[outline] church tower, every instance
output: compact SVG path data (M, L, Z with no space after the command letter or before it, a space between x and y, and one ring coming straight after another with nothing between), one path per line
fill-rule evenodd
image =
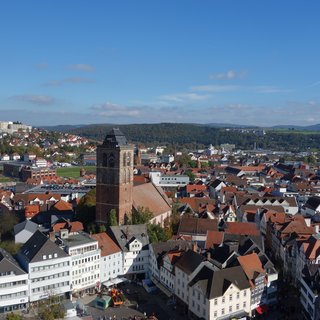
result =
M112 129L107 135L103 143L97 147L97 161L96 184L96 223L106 223L108 215L112 209L116 209L118 224L124 224L127 218L131 218L133 185L133 158L134 150L132 146L128 144L127 140L123 133L118 129Z

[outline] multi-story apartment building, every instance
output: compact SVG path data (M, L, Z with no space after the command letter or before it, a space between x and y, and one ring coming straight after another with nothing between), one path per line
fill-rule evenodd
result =
M22 270L21 268L13 257L3 249L0 249L0 313L12 311L26 308L28 300L28 273Z
M174 285L176 297L185 304L187 311L188 309L189 300L188 289L188 284L191 279L192 274L200 264L204 261L204 257L198 253L192 250L188 250L185 254L182 255L175 265L175 285Z
M100 279L101 283L107 286L112 285L121 280L116 278L120 277L119 276L123 275L123 255L121 250L117 244L105 233L92 234L92 238L98 241L98 244L101 251L100 268Z
M72 283L72 292L75 293L89 292L100 286L100 250L98 245L98 241L94 239L86 233L82 232L76 233L71 235L67 229L61 229L57 238L59 244L70 257L71 261L71 265L72 275L71 279Z
M54 295L64 295L70 292L71 288L71 257L42 232L36 231L32 237L22 246L17 256L19 262L22 267L29 274L29 287L28 289L29 301L32 302L47 298Z

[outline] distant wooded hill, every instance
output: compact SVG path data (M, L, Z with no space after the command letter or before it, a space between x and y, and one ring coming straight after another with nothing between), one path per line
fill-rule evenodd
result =
M251 128L246 133L244 127L233 125L228 126L229 129L223 128L218 125L211 124L207 125L172 123L162 123L158 124L133 124L127 125L99 124L80 126L67 126L45 127L45 129L50 130L70 133L79 135L98 141L102 141L109 130L115 127L119 128L126 136L130 142L135 143L150 144L191 145L207 145L212 144L216 146L225 143L235 144L237 148L248 149L252 149L255 144L257 148L296 151L306 151L309 149L320 149L320 132L302 132L308 127L286 126L276 126L280 129L270 128L266 128L266 133L263 135L258 131L264 128ZM312 126L314 131L317 126Z

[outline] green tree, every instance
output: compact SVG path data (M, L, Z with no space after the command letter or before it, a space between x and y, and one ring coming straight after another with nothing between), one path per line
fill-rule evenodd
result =
M148 224L147 229L148 227L148 233L149 239L151 243L160 242L164 242L170 239L170 237L169 235L164 228L161 227L160 224Z
M107 225L110 226L116 226L118 225L117 218L116 210L115 209L111 209L107 217Z
M1 240L5 240L12 239L13 237L13 228L18 222L18 218L16 214L11 212L6 212L0 215L1 222L0 220L0 226Z
M185 154L183 155L182 155L178 157L177 156L177 161L181 167L188 167L189 165L190 160L191 162L191 157L189 155Z
M0 243L0 247L8 252L12 255L16 255L21 247L22 247L22 244L17 244L13 241L1 241Z
M8 313L6 316L6 320L21 320L23 319L21 315L11 312L12 313Z
M50 297L50 298L39 303L38 310L38 315L41 320L47 320L64 319L65 315L65 311L62 304L57 301L57 297Z
M153 217L153 213L148 209L150 208L138 207L137 210L133 210L132 215L132 224L136 225L137 224L145 224L149 222Z
M98 229L99 233L106 232L106 226L102 224L101 223L98 227Z
M186 175L189 177L190 181L190 182L194 182L194 181L196 177L192 172L191 170L186 170L185 172L185 176Z

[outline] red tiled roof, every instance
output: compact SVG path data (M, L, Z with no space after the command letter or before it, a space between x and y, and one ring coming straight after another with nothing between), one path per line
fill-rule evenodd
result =
M263 269L262 264L257 254L256 253L252 253L244 256L240 256L237 258L247 277L247 278L253 282L257 276L261 274L265 274L265 270Z
M247 235L260 235L260 231L258 230L256 225L255 223L247 222L227 222L226 224L227 226L225 230L225 232L230 234Z
M60 200L54 204L53 207L55 209L59 211L68 211L72 210L72 205L69 203L63 200Z
M54 232L58 232L62 229L68 229L70 233L71 232L79 232L84 230L83 225L81 222L77 221L72 221L74 222L65 222L57 223L53 226L53 230Z
M187 193L196 192L203 191L207 190L207 189L206 185L190 184L188 185L186 185L186 191Z
M205 249L208 249L221 244L223 242L224 236L224 232L217 231L213 230L208 230L207 232L207 236L205 244Z
M101 256L103 257L120 252L121 252L121 250L118 246L107 234L103 232L104 233L99 233L91 235L93 236L91 237L97 241L98 241L99 248L101 249Z

